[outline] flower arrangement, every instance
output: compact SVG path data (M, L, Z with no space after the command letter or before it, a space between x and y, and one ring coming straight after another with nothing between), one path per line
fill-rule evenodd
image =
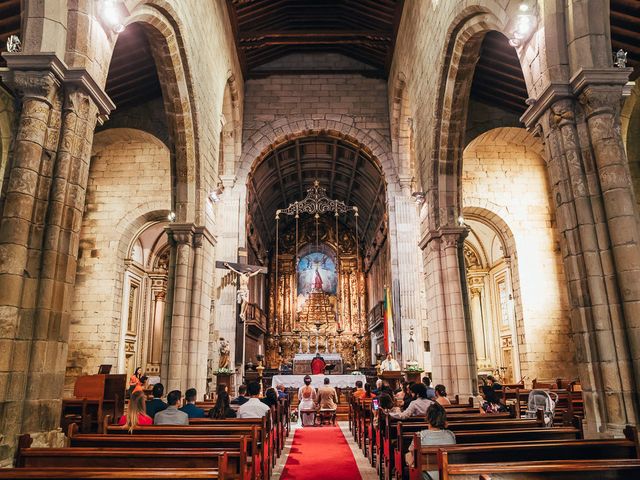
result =
M220 368L213 373L216 374L231 374L234 372L228 368Z
M406 370L406 371L413 372L421 372L425 371L418 365L412 364L414 365L407 365Z
M357 370L356 371L352 371L351 374L352 375L362 375L362 372L361 372Z

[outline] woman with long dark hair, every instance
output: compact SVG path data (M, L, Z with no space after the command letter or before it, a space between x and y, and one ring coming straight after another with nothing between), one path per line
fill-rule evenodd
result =
M217 419L236 418L237 414L230 406L230 399L228 393L224 390L219 390L217 397L216 402L213 408L211 408L208 414L209 418Z
M142 367L137 367L134 372L132 376L130 377L129 386L129 394L131 395L136 388L137 387L141 385L142 385Z

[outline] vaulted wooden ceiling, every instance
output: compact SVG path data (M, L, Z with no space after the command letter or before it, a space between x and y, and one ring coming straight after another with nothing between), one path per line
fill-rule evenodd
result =
M514 48L510 46L506 37L499 32L491 31L486 34L480 49L480 56L475 71L471 91L471 97L479 101L490 104L521 115L526 109L527 90L519 59Z
M391 63L398 26L402 12L403 0L227 0L239 55L245 78L251 78L259 66L292 53L309 52L321 52L340 53L374 68L374 72L365 72L370 75L386 77Z
M140 104L162 95L156 66L148 39L144 29L140 24L134 23L129 25L118 37L111 60L106 86L106 92L114 102L117 108L122 108Z
M611 33L611 42L613 51L615 52L622 49L628 52L627 60L628 60L627 66L635 69L631 76L631 80L636 80L640 75L640 0L611 0L610 9Z
M248 183L249 193L248 203L255 225L265 233L264 239L273 239L275 232L275 213L278 208L285 208L291 203L302 200L306 196L306 192L317 179L330 198L344 201L348 205L356 205L359 209L359 230L361 239L369 239L379 225L386 208L385 199L386 184L381 170L368 154L357 146L344 140L322 135L317 135L293 140L274 149L253 170ZM355 225L353 215L345 216L348 227L354 231ZM288 218L281 218L281 227L285 229Z
M0 0L0 52L5 52L7 39L11 35L20 35L21 27L21 0ZM3 58L0 57L0 67L5 67L6 63Z

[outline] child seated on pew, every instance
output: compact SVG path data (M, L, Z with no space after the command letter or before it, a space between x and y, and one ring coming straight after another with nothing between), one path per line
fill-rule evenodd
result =
M130 433L139 425L153 425L153 419L146 414L145 403L145 394L141 391L136 391L132 393L129 401L128 410L126 414L120 417L118 424L127 427Z
M419 431L421 446L446 445L456 444L456 438L454 433L447 429L446 411L443 406L437 403L432 403L427 410L426 420L429 425L427 430ZM414 463L413 450L414 445L412 441L409 447L409 451L405 454L405 459L408 465L412 467ZM423 472L423 480L439 480L439 474L437 470L433 471Z
M508 408L503 404L501 402L495 390L491 386L485 385L481 389L483 400L480 406L480 413L483 414L499 413L508 411Z

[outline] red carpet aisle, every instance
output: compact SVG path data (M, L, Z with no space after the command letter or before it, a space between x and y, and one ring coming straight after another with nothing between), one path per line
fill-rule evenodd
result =
M336 427L312 427L296 429L291 450L280 479L285 480L360 480L361 476L351 450L340 428Z

